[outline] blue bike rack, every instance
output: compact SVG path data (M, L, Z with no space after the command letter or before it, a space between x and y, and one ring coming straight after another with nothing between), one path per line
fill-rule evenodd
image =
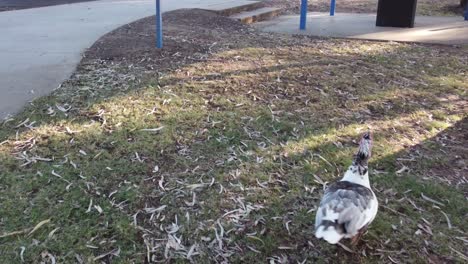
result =
M306 29L307 11L308 4L308 0L301 0L300 15L300 30L304 30ZM331 0L330 5L330 16L334 16L335 15L336 5L336 0Z
M160 49L163 47L163 41L162 26L162 22L161 9L160 0L156 0L156 46L159 50Z

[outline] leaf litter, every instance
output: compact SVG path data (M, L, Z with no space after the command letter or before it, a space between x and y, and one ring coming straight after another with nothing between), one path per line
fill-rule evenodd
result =
M250 28L220 19L228 27L216 37L194 38L187 29L168 35L169 45L181 43L177 51L142 57L129 51L128 58L122 59L123 53L109 54L114 60L92 59L92 50L78 72L55 93L59 102L44 106L43 113L51 118L78 118L82 125L71 122L54 126L48 131L41 130L41 123L33 116L11 120L15 135L1 143L2 150L8 148L25 170L43 163L50 165L52 178L64 181L66 191L76 188L83 192L86 202L81 211L104 218L117 211L120 217L127 217L144 244L144 256L148 262L166 262L176 260L222 262L241 261L247 250L272 263L288 263L289 258L302 262L305 256L313 260L330 257L319 254L323 251L336 250L342 254L361 254L360 250L342 244L332 249L313 239L313 214L320 195L320 189L339 175L344 166L343 157L351 158L350 143L356 132L348 120L359 122L366 120L383 134L390 135L387 140L380 139L379 144L405 144L425 138L415 128L402 136L393 138L395 130L414 125L412 118L398 120L395 124L380 120L382 111L391 111L396 103L391 96L375 103L383 109L354 103L367 95L359 92L354 83L337 79L336 74L341 72L343 79L361 79L364 74L377 76L370 81L378 83L380 78L410 88L428 81L409 76L400 78L385 79L385 74L392 75L393 71L361 59L357 61L351 55L362 54L359 48L380 50L392 57L391 49L420 49L402 44L377 44L355 41L330 41L260 35ZM408 225L426 239L431 239L441 232L438 225L431 225L433 209L419 206L425 201L449 211L446 204L421 192L419 197L408 193L387 191L378 192L388 201L380 212L391 218L395 228L388 234L392 239L388 242L376 237L371 228L365 253L380 260L401 261L408 253L392 250L396 235L410 233L404 226ZM118 158L147 167L142 180L122 178L108 186L87 170L85 163L107 161ZM129 248L116 247L98 232L95 237L87 238L86 247L92 250L94 261L128 256ZM49 133L64 136L73 153L63 153L66 162L43 150ZM158 75L158 85L154 85L148 93L132 94L133 87L149 75ZM300 143L330 124L335 127L332 136L315 139L323 145ZM284 62L305 59L301 52L309 52L308 58L321 67L308 69L306 65L299 71ZM170 136L172 144L146 146L137 142L149 136L159 142ZM123 168L107 163L101 167L109 177L119 177ZM32 233L50 222L40 222L34 228L10 233L3 237ZM337 107L328 113L316 108L321 98ZM446 213L434 208L444 216L449 230L456 229L464 238L464 232L452 224ZM400 170L393 168L396 174L416 172L411 166L398 164ZM131 122L131 111L139 112L138 118L153 118L140 124ZM277 67L282 64L291 68L270 73L261 67ZM43 251L41 257L51 262L57 261L51 251ZM316 88L310 89L310 82L318 78L330 84L330 88L314 82ZM370 68L363 73L346 72L357 65ZM120 109L108 103L110 95L119 97ZM391 173L387 167L378 167L378 178ZM385 59L377 52L370 51L369 60ZM137 203L124 195L133 190L137 193ZM240 36L236 51L230 47L234 36ZM463 253L451 246L450 251L463 259ZM179 24L192 18L181 12ZM199 108L200 116L187 114L192 108ZM349 103L347 111L338 108L343 100ZM111 157L114 148L123 153L122 157ZM242 79L242 74L253 70L259 72ZM152 100L151 105L138 107L145 100ZM412 103L422 105L428 102L404 102L399 107ZM76 174L63 173L66 165ZM83 145L78 142L88 139L94 144ZM326 142L333 146L333 152L326 150ZM122 149L119 140L129 143ZM414 157L397 160L407 163ZM407 203L395 202L397 196ZM341 58L333 58L338 49ZM215 24L208 17L204 23ZM54 238L55 229L47 233ZM383 92L374 87L372 93ZM101 133L106 136L93 141ZM95 106L84 98L97 102ZM165 114L174 120L164 120ZM114 140L115 133L122 137ZM250 110L256 107L265 111ZM259 46L252 49L252 42ZM194 51L192 47L202 47Z

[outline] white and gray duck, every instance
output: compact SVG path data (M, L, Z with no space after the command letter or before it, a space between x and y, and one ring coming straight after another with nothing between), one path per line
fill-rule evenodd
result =
M356 244L361 236L367 229L369 225L374 219L378 210L378 202L376 197L370 186L368 171L368 162L371 155L372 143L373 139L371 134L368 132L362 136L357 153L352 164L346 172L344 176L341 180L330 185L326 189L316 214L315 229L315 237L326 240L328 243L335 244L344 238L352 238L352 244Z

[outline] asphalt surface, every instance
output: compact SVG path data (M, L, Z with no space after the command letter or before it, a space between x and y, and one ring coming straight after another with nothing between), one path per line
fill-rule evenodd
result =
M23 9L40 7L58 5L65 4L80 3L78 2L96 1L94 0L0 0L0 11L12 10Z

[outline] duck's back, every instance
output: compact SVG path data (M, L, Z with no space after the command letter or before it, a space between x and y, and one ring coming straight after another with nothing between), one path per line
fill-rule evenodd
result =
M330 243L335 244L343 237L347 238L355 236L360 230L370 224L377 214L378 203L374 193L370 188L359 184L347 181L340 181L331 185L327 188L317 211L315 224L316 232L316 237L325 239Z

